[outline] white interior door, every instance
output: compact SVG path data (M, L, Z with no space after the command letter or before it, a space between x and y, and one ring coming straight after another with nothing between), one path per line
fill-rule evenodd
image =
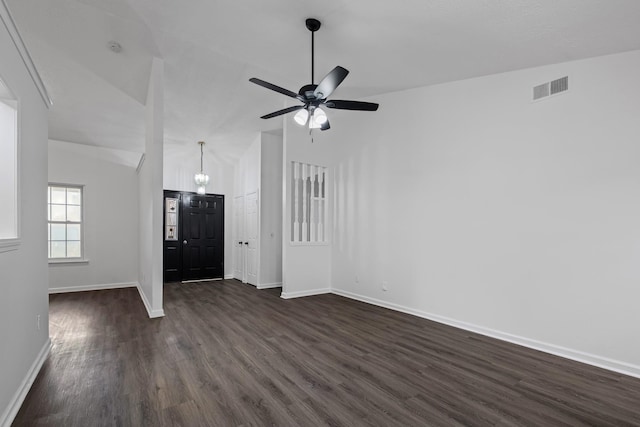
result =
M257 286L258 282L258 247L259 225L258 193L254 192L245 195L245 224L244 231L247 244L245 244L246 266L246 282L251 284Z
M244 232L244 225L245 221L244 214L244 196L238 196L234 198L233 213L234 224L233 229L233 274L236 279L246 283L244 246L245 239Z

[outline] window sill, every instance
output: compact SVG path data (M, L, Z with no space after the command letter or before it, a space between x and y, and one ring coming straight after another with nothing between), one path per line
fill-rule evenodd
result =
M16 250L21 243L21 239L17 238L12 238L10 239L0 239L0 253Z
M63 258L59 259L49 259L48 261L49 265L59 265L78 264L87 264L89 263L89 259L66 259Z

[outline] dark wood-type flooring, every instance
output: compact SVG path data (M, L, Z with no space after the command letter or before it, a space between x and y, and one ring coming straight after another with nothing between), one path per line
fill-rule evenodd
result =
M280 289L262 291L235 281L171 285L165 287L165 319L149 319L135 288L54 295L50 296L50 332L53 348L15 420L15 426L251 426L379 425L383 426L528 425L546 426L559 425L640 425L640 379L624 376L404 314L328 294L286 301L279 298Z

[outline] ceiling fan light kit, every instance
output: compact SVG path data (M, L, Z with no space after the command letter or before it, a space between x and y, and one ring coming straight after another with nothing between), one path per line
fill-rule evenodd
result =
M297 111L293 120L301 126L308 125L312 129L328 130L330 126L326 112L320 106L335 109L366 111L376 111L379 105L374 103L344 100L331 100L327 99L348 75L349 71L338 65L318 83L314 85L314 33L322 26L319 20L312 18L308 18L305 23L307 28L311 33L311 84L302 86L297 93L256 78L249 79L250 82L298 100L304 105L290 107L262 116L261 119L268 119L292 112Z

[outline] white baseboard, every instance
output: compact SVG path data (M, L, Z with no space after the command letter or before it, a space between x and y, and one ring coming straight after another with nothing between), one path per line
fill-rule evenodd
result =
M225 280L234 279L234 275L232 274L226 274L228 275L224 275L224 278Z
M48 338L29 370L23 381L0 418L0 426L5 427L9 427L12 423L38 374L42 366L49 354L51 347L51 340Z
M49 288L49 294L76 292L89 291L124 288L135 287L137 288L141 298L150 318L164 317L164 312L162 309L156 310L152 310L150 304L140 286L137 282L133 282L129 283L116 283L108 284L90 285L67 287Z
M136 284L139 293L145 307L148 313L149 318L156 318L163 317L165 316L164 311L163 309L152 310L151 305L148 300L140 284Z
M288 293L284 292L281 293L281 298L286 299L290 299L302 297L318 295L330 293L332 292L330 288L323 288L321 289L317 289L305 291L292 292Z
M222 278L213 278L209 279L204 279L184 280L179 283L185 284L192 283L210 282L217 281L221 281L224 279Z
M111 289L115 289L133 287L137 287L137 283L133 282L128 283L117 283L105 284L85 285L81 286L59 287L49 289L49 294L89 291Z
M264 289L268 289L282 287L282 282L274 282L276 283L271 283L259 284L256 288L260 290Z
M497 339L583 363L630 376L640 378L640 366L576 350L515 335L438 315L433 314L380 300L333 288L331 292L337 295L416 316Z

